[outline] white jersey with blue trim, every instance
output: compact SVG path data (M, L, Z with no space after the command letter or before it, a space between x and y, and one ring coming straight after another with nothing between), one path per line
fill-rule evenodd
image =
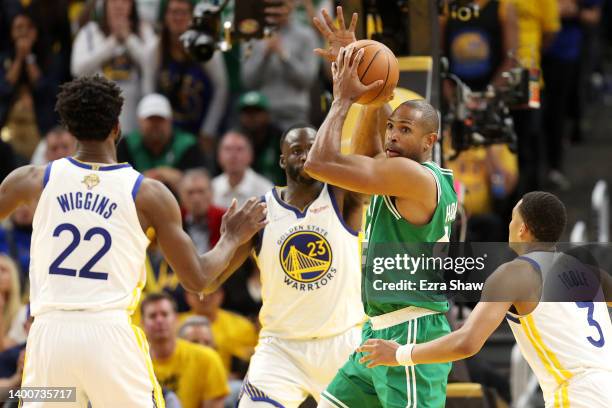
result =
M304 339L328 337L342 333L365 320L360 295L360 266L358 233L350 229L343 220L331 188L325 185L317 198L303 212L282 201L276 188L267 193L264 198L267 205L268 223L261 233L256 258L261 276L263 305L260 312L261 337L271 336L289 339Z
M539 381L547 407L569 407L576 397L572 395L572 381L590 373L599 373L606 372L612 375L612 326L609 313L598 285L598 279L590 279L586 271L580 272L580 261L562 253L541 251L529 253L520 257L541 273L545 290L553 285L555 292L564 287L569 291L557 299L564 298L569 300L576 299L575 287L579 290L578 295L584 294L584 289L579 286L592 286L592 301L569 301L561 302L540 301L536 307L530 314L521 316L508 312L507 319L520 349ZM556 280L564 281L557 285Z
M32 315L36 316L50 311L59 310L97 311L114 309L132 311L136 306L146 277L145 268L146 249L149 242L140 224L135 204L135 198L143 176L127 164L103 165L83 163L70 157L52 162L47 166L44 178L44 187L34 215L31 248L30 279L30 298Z

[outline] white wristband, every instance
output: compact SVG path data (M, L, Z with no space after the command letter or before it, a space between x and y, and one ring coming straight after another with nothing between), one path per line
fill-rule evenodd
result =
M396 351L396 359L399 364L405 366L412 366L416 364L412 360L412 351L415 345L416 344L407 344L399 347Z

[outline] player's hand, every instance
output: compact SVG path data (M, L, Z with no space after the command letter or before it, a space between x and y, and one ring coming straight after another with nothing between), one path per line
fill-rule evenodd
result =
M266 218L267 212L266 203L260 202L258 198L253 197L245 202L240 209L236 209L237 205L236 200L233 200L231 205L222 218L221 228L222 234L226 235L235 240L241 245L249 241L253 236L256 233L267 224Z
M357 69L363 57L363 49L356 51L354 45L348 45L350 46L341 48L336 61L332 63L333 87L334 100L340 100L347 99L353 102L359 98L364 93L379 87L383 85L384 81L380 80L375 81L368 85L364 85L359 78L357 73Z
M396 351L401 345L397 343L398 342L380 339L370 339L356 349L357 352L364 353L364 356L358 361L362 364L365 364L367 368L372 368L378 366L399 366L399 365L396 359Z
M341 49L356 41L355 34L355 30L358 17L357 13L353 13L351 21L348 29L346 28L342 10L342 7L338 6L337 11L339 29L334 23L332 19L324 8L321 12L324 21L316 17L313 18L313 23L317 28L321 34L329 43L329 47L325 49L318 48L314 50L315 53L331 62L335 61Z

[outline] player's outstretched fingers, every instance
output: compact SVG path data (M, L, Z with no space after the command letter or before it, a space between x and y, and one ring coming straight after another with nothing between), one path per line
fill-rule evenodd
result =
M331 32L333 32L337 31L337 29L335 25L333 20L327 11L328 10L322 9L321 13L327 26Z
M340 30L346 30L346 27L344 18L343 11L341 6L337 6L336 11L337 18L338 22L338 26Z
M353 32L355 31L357 22L358 20L358 14L355 12L353 12L350 24L348 31Z

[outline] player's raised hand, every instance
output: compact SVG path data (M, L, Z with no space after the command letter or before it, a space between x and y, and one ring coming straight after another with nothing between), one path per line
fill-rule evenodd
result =
M364 53L363 49L356 50L354 44L347 47L342 47L335 62L331 66L333 78L333 94L335 100L349 99L352 103L363 94L371 90L383 85L384 81L380 80L375 81L368 85L363 84L359 78L357 71L358 66L362 60Z
M359 347L356 350L357 352L364 353L364 355L359 362L366 365L367 368L372 368L378 366L399 366L399 365L396 359L396 351L401 345L397 343L398 342L380 339L369 339Z
M342 7L338 6L337 9L338 23L339 27L337 27L331 17L324 8L321 12L323 20L316 17L313 18L313 23L317 28L323 37L328 41L329 45L327 49L318 48L314 50L315 53L331 62L335 61L341 48L347 46L356 41L355 34L355 30L358 18L357 13L353 13L348 30L346 27L343 14Z
M251 239L255 233L256 233L267 224L266 218L267 210L266 206L264 202L259 202L259 199L253 197L244 203L240 209L236 209L237 206L235 198L230 207L222 217L221 230L221 234L226 234L230 237L237 240L239 244L245 243Z

